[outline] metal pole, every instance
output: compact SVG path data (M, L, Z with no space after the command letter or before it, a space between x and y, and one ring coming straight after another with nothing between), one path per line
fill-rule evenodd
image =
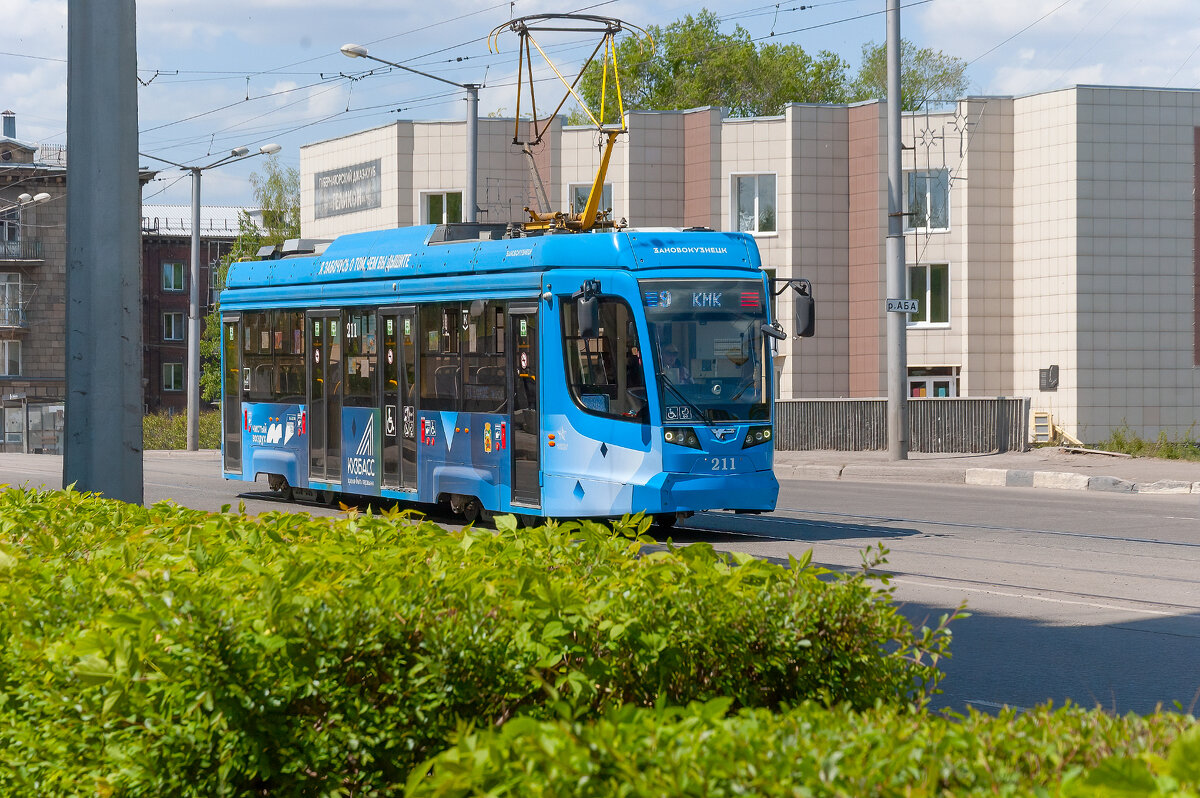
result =
M900 0L887 0L886 22L887 32L887 110L888 218L886 286L888 298L903 298L906 294L906 271L903 232L903 212L901 143L900 30ZM906 331L907 313L886 312L888 362L887 374L888 398L888 453L891 460L904 460L908 457L910 434L907 394L907 352Z
M187 418L186 423L186 446L188 451L197 451L199 447L198 419L200 396L200 351L199 285L200 281L199 244L202 169L194 166L191 170L192 176L192 219L189 303L187 338L187 361L185 377Z
M135 0L92 1L68 0L68 83L67 134L71 150L68 168L66 286L66 423L62 483L131 503L143 502L142 426L143 386L140 231L140 191L138 153Z
M466 197L467 208L465 222L477 222L477 183L478 161L478 107L479 103L478 86L474 84L466 84L468 106L467 115L466 148L467 152Z

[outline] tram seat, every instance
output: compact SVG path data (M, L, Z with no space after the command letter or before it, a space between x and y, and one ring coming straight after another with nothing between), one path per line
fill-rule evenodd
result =
M452 397L458 395L458 380L459 366L448 365L439 367L435 370L434 377L435 392L439 397Z
M607 413L609 409L609 397L603 394L580 394L580 399L582 403L587 409L598 412L603 412Z

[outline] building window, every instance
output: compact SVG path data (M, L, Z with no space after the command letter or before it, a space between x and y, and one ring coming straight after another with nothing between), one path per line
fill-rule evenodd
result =
M21 322L21 275L17 273L0 273L0 327L12 327L19 326Z
M583 213L593 185L589 184L573 184L569 186L571 212L577 215ZM604 183L598 209L601 214L612 209L612 184Z
M182 363L164 363L162 366L162 372L163 380L162 387L164 391L181 392L184 386L184 367Z
M11 243L14 244L19 242L20 238L20 209L17 207L10 207L0 212L0 243L7 244Z
M905 219L905 229L909 231L944 231L949 229L949 206L950 184L948 171L943 169L928 171L907 173L907 203Z
M777 229L776 174L760 174L756 175L733 175L733 226L737 231L755 233L776 233Z
M950 292L949 269L948 264L919 264L908 267L909 287L908 298L919 300L918 312L909 314L908 324L913 325L949 325Z
M162 287L164 291L177 292L181 292L185 290L184 279L184 264L177 262L162 263L163 274L162 277Z
M439 192L422 194L422 224L436 224L457 223L462 221L462 192Z
M0 342L0 376L12 377L21 375L21 342L17 340L5 340Z
M956 398L959 394L959 375L962 367L956 366L932 366L930 367L909 367L908 372L908 378L909 396L913 398Z
M185 336L184 329L184 314L181 312L165 312L163 315L163 341L183 341Z

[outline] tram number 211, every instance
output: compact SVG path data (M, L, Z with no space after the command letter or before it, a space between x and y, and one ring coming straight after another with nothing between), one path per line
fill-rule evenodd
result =
M711 460L711 470L715 472L720 471L727 471L736 469L736 457L713 457Z

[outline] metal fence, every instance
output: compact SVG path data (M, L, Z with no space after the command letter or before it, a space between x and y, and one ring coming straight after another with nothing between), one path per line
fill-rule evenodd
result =
M910 420L910 451L929 453L969 453L1023 451L1029 448L1029 421L1030 399L1026 397L998 397L994 398L924 398L908 400ZM830 450L855 451L887 449L887 399L813 399L781 401L776 404L776 447L781 450Z

